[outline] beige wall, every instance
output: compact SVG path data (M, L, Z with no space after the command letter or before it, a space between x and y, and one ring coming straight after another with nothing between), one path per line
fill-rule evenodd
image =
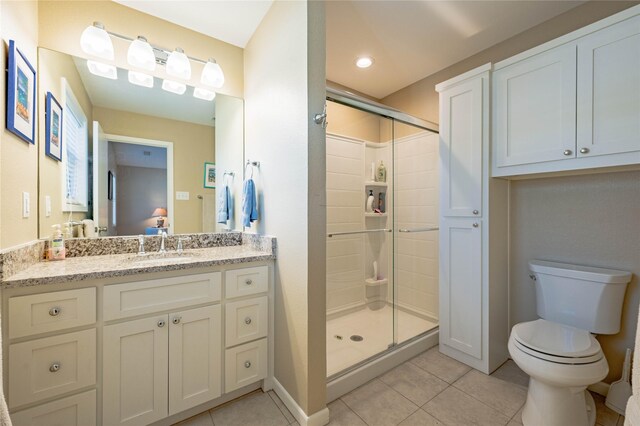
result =
M153 44L171 50L177 47L182 47L188 55L202 59L215 58L225 73L225 85L217 92L239 97L243 96L243 50L237 47L186 28L143 13L111 1L100 0L96 1L39 1L39 45L76 56L86 58L87 56L80 48L80 36L83 30L94 21L101 21L107 30L133 38L142 34ZM114 40L114 48L117 53L116 64L126 69L126 53L129 43L119 40ZM192 62L192 76L191 85L198 86L202 66ZM163 67L157 67L157 76L163 78Z
M30 144L6 130L6 74L3 70L0 74L0 97L2 106L0 122L0 216L0 248L6 248L32 240L37 239L38 225L37 191L38 187L37 176L38 147ZM37 56L38 34L38 3L32 1L10 2L3 1L1 5L0 33L2 37L2 55L0 55L0 69L5 70L7 66L7 60L9 40L14 40L34 68L38 68ZM31 200L31 213L29 218L22 218L22 192L29 192ZM38 123L36 123L36 137L38 133ZM36 102L44 102L41 98Z
M324 133L322 127L313 124L309 117L323 109L325 80L324 69L324 5L320 2L297 2L275 1L245 49L245 112L246 122L245 157L261 162L260 172L254 176L258 192L259 218L249 231L278 236L278 257L275 274L275 377L308 415L324 409L326 402L325 294L325 170Z
M174 218L175 224L171 224L174 233L182 233L201 232L202 226L202 200L197 198L197 194L215 194L215 189L204 189L203 184L204 162L215 162L214 145L214 128L206 126L127 112L95 107L93 111L93 118L100 123L105 133L115 135L133 137L163 141L172 142L174 153L174 191L186 191L190 193L190 200L184 201L174 200Z
M327 103L327 132L333 134L359 139L372 142L380 142L380 121L384 119L374 114L369 113L350 107L329 101Z
M93 106L83 84L72 57L46 49L39 49L38 53L39 63L39 85L38 89L40 102L39 107L39 118L41 125L38 133L39 155L39 193L37 199L37 211L39 215L39 238L47 238L51 233L51 225L60 224L69 220L68 213L63 212L63 180L62 175L63 164L66 159L63 153L63 162L58 161L46 155L45 150L45 97L47 92L51 92L64 109L61 78L65 78L79 103L87 119L90 134L91 132L92 114ZM45 198L48 194L51 198L52 213L50 217L45 217ZM87 217L87 213L73 213L73 220L81 220Z

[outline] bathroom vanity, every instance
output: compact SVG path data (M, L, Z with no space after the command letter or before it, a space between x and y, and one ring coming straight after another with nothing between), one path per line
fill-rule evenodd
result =
M14 425L44 425L53 424L110 425L171 424L258 388L270 389L273 372L273 285L275 240L267 237L247 236L240 241L236 233L234 245L216 246L140 256L134 253L73 257L57 262L39 262L2 280L2 321L4 386Z

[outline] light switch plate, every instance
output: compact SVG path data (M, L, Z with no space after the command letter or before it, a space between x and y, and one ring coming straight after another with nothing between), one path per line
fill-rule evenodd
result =
M30 217L30 196L29 192L23 192L22 195L22 218L26 218Z
M188 201L190 197L189 194L189 192L183 191L176 191L176 200L179 200Z
M45 215L46 217L50 217L52 212L51 201L51 197L47 195L46 197L45 195Z

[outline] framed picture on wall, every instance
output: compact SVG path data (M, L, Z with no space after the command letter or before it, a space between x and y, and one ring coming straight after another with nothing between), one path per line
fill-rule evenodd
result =
M215 188L216 184L216 168L215 163L204 162L204 188Z
M36 71L24 55L17 47L14 40L9 40L7 95L7 112L6 127L10 131L31 144L35 144L36 97Z
M45 129L45 150L47 155L59 161L62 161L62 117L63 111L61 106L54 97L51 92L47 92L46 97L45 118L46 122Z

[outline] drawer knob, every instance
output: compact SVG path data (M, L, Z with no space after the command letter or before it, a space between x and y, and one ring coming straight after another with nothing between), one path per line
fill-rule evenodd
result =
M160 328L164 327L165 323L165 321L164 320L160 320L159 322L158 320L157 326Z
M249 361L245 361L244 365L246 369L247 368L250 368L251 366L251 362Z
M589 153L589 149L585 147L584 147L580 149L580 153L585 154Z
M174 317L172 321L174 325L175 324L179 324L181 320L181 317L177 316L175 317Z
M478 228L479 224L477 223L473 223L473 225L471 225L475 228Z
M49 371L53 373L54 373L60 370L60 364L56 362L50 365L52 366L49 367Z
M246 285L252 285L253 282L252 279L246 279L245 282Z
M568 156L572 155L572 151L568 149L566 150L564 150L563 154L566 156Z
M58 316L60 314L61 310L61 308L57 307L52 307L49 311L49 315L52 316Z
M247 325L251 324L252 320L250 317L246 317L244 321Z
M473 210L473 214L476 215L480 214L479 213L479 211L477 210Z

